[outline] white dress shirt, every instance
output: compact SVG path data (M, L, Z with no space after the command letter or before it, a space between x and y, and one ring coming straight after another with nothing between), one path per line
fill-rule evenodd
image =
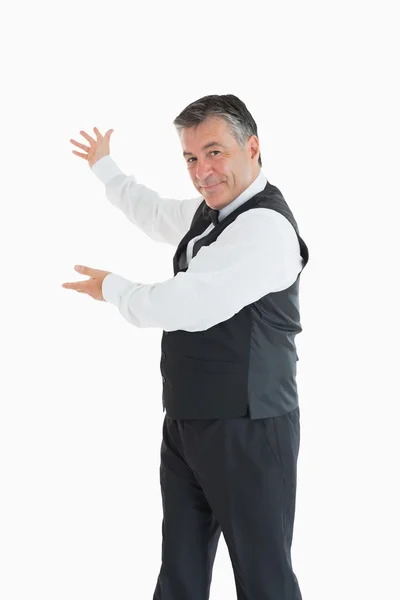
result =
M284 290L295 282L303 264L296 232L290 222L281 214L271 209L255 208L241 214L228 226L224 229L213 243L200 249L193 259L192 252L195 241L209 232L215 226L211 224L202 234L189 242L187 249L187 270L162 282L151 284L133 282L115 273L106 276L101 286L104 299L118 307L120 313L129 323L138 327L157 327L166 331L183 330L194 332L207 329L232 317L243 308L269 293ZM134 176L124 174L112 158L108 155L95 162L92 168L93 173L105 186L105 193L108 200L125 214L127 218L153 240L177 246L189 229L195 212L204 198L200 196L183 200L162 198L157 192L137 182ZM219 220L263 189L268 181L261 171L252 184L228 205L219 211Z

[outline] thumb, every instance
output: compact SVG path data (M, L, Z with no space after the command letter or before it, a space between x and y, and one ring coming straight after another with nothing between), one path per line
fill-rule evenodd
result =
M108 137L109 140L111 135L114 131L115 130L111 129L110 130L109 129L105 135L107 137Z

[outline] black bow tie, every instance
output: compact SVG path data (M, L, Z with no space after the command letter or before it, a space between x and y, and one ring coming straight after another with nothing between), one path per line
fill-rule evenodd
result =
M206 219L211 221L214 225L215 226L218 224L219 220L218 221L219 210L213 209L211 209L206 203L203 208L203 214Z

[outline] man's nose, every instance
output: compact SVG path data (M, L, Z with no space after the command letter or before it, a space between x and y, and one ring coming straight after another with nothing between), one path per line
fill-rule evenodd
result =
M206 185L208 179L212 172L212 169L208 162L202 162L198 161L196 167L196 175L197 181L199 185Z

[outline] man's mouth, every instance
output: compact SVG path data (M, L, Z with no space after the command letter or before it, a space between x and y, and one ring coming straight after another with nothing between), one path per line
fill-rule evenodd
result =
M210 190L217 187L220 183L223 183L221 182L217 182L219 183L209 186L202 186L203 189Z

